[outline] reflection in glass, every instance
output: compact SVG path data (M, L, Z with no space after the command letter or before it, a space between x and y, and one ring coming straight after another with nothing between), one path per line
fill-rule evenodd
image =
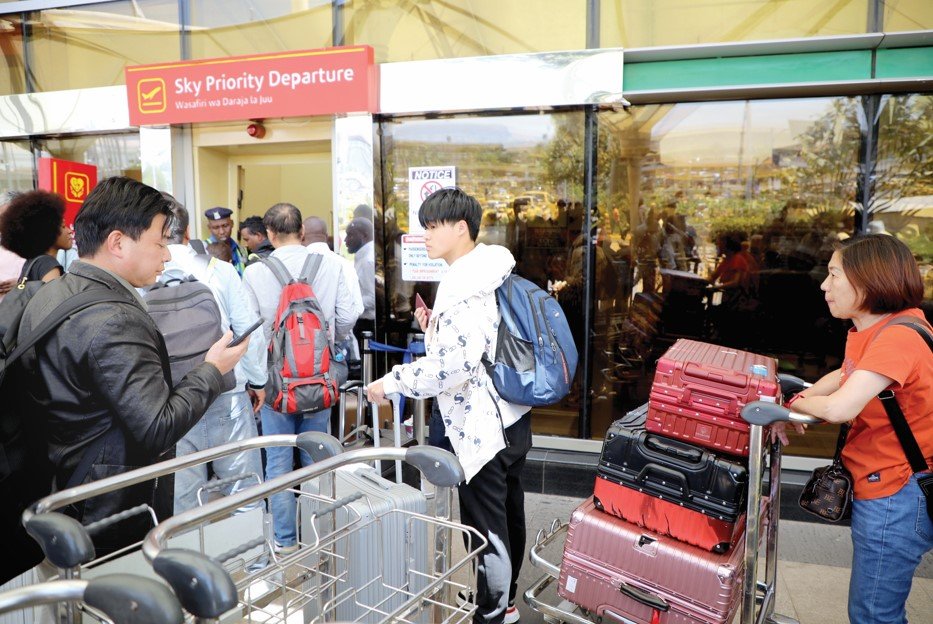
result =
M98 166L98 180L113 176L126 176L142 182L142 172L140 152L140 139L138 133L124 134L91 135L67 138L49 138L40 141L40 156L60 158Z
M20 15L2 15L0 19L0 49L6 62L4 67L0 72L0 95L6 95L26 92L25 76L23 56L23 29Z
M36 91L48 91L119 85L124 84L124 66L180 60L180 32L178 16L178 2L171 0L128 0L39 11L29 15L29 35L31 66Z
M600 181L600 224L609 230L607 255L622 278L607 288L608 280L597 278L592 436L599 437L614 418L646 401L656 360L677 338L693 338L777 357L781 370L814 380L840 364L844 326L829 315L819 288L834 242L852 234L859 134L854 98L791 100L638 106L627 112L600 113L599 128L608 135L597 156ZM827 427L796 441L791 453L832 454L833 433Z
M28 191L33 189L33 160L28 141L5 141L0 143L0 183L0 192L13 190L18 191Z
M928 170L933 157L933 150L929 138L933 133L933 95L916 95L882 96L878 134L878 164L876 170L876 183L869 224L870 231L885 231L896 236L908 245L919 262L925 285L925 300L923 306L929 319L933 314L933 180Z
M374 46L376 63L563 50L575 50L586 48L586 7L584 2L561 0L512 0L505 2L494 0L474 0L469 3L429 0L391 2L380 0L347 0L344 4L345 45L366 44Z
M781 39L857 34L866 32L869 0L852 0L841 2L814 3L810 0L714 0L702 2L683 2L679 0L654 0L650 3L639 0L600 0L600 46L605 47L618 46L628 48L689 45L709 43Z
M190 32L191 57L196 59L322 48L332 45L332 12L330 0L310 0L303 2L294 2L290 0L265 0L261 2L231 2L227 0L192 0L190 12L193 27Z
M584 295L582 240L583 113L540 115L400 121L382 124L380 134L384 159L381 173L382 201L377 207L376 221L382 228L385 255L377 254L377 271L383 271L386 287L386 329L392 344L404 344L405 334L411 330L414 294L418 293L432 306L436 289L436 282L411 282L402 280L402 236L410 231L408 167L455 165L457 185L476 197L485 208L478 242L503 245L514 253L517 273L556 293L572 323L579 346L584 339L580 301ZM572 395L559 405L533 411L533 429L538 433L576 436L581 393L579 366Z

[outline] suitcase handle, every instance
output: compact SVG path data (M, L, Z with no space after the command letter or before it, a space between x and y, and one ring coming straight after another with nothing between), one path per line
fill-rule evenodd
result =
M686 448L662 442L660 438L653 436L647 436L645 440L646 447L669 456L671 456L697 463L701 462L703 452L698 449L690 448Z
M656 595L629 585L624 582L620 582L619 587L619 591L623 594L642 604L662 612L667 612L670 607L669 603L661 597Z
M693 406L694 400L693 395L708 396L715 399L721 400L730 405L737 405L737 398L735 393L716 389L711 387L705 386L701 388L695 388L687 386L679 399L681 404L689 405Z
M640 483L644 483L650 474L656 474L668 480L676 482L680 487L680 498L686 501L692 499L686 477L682 474L670 468L653 463L648 463L636 477L636 482Z
M734 387L738 389L748 388L750 375L743 373L736 372L720 369L715 372L721 378L714 381ZM692 379L703 384L710 383L711 380L708 372L704 366L693 362L688 362L684 367L682 375L685 380Z

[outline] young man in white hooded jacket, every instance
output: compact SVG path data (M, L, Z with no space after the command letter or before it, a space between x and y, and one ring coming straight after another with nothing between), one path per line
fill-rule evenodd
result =
M476 244L482 212L478 201L458 188L436 190L421 206L418 217L425 230L425 242L429 258L445 260L450 268L440 282L433 310L417 309L415 315L426 335L426 355L413 363L393 367L392 371L368 387L369 400L382 401L387 393L400 393L413 398L436 397L430 427L431 443L454 451L462 464L467 480L458 487L462 522L477 529L489 542L478 561L475 623L516 623L520 617L514 603L525 544L525 520L521 472L531 445L530 407L511 404L500 398L481 361L483 356L494 362L497 332L500 320L495 292L516 265L511 252L503 246Z

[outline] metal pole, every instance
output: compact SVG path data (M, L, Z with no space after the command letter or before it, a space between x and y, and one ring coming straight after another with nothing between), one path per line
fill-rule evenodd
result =
M582 375L582 390L583 394L580 417L578 423L578 437L587 440L590 436L591 424L590 420L592 404L590 391L593 383L593 360L594 350L592 341L595 307L595 250L593 246L593 233L594 227L593 218L596 208L596 178L598 131L596 107L588 106L584 112L584 234L585 247L584 282L585 286L584 309L584 334Z
M762 479L763 441L763 427L753 424L750 428L749 455L749 489L747 499L745 547L745 564L741 618L741 624L754 624L756 615L757 575L759 554L760 512Z

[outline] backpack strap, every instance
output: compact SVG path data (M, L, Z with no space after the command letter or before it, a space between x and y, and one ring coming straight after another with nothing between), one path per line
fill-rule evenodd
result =
M896 434L914 473L927 471L928 467L921 450L909 426L892 390L888 389L881 392L878 396L891 422ZM889 322L885 327L892 325L903 325L912 329L921 335L933 353L933 339L928 330L924 325L910 319L898 318Z
M206 248L203 241L199 239L189 239L189 246L194 250L197 255L208 255Z
M75 313L98 303L130 303L124 297L105 289L96 288L81 292L59 305L36 327L30 333L24 340L19 340L16 347L4 362L5 368L18 359L29 349L59 326L62 322Z
M30 274L34 266L37 264L41 257L41 255L33 258L27 261L23 266L18 281L28 280L35 279L29 277Z
M260 260L264 265L268 267L273 274L280 283L283 288L293 281L293 280L284 264L277 258L271 256L264 258L260 258Z
M301 271L299 275L307 283L312 286L323 260L323 255L316 253L309 253L304 263Z

